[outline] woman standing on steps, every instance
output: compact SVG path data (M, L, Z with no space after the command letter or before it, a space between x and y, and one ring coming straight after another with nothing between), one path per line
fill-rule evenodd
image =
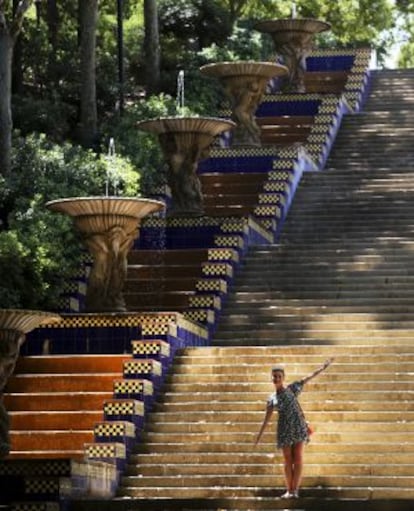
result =
M309 434L308 427L302 410L297 397L302 390L303 386L313 378L328 368L334 359L330 358L318 369L308 376L300 380L285 386L284 383L285 373L283 367L274 367L272 370L272 380L276 391L270 396L267 402L265 416L258 434L256 438L255 445L259 442L265 428L269 422L274 410L278 410L277 441L277 447L282 449L284 460L284 470L286 486L286 492L280 497L285 499L290 498L297 498L302 475L303 461L303 452L304 444L309 441Z

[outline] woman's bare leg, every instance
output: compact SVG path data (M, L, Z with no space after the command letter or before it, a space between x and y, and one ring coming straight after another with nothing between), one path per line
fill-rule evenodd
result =
M303 453L304 443L300 442L292 446L292 489L291 491L298 491L301 483L303 467Z
M285 482L287 491L291 493L293 486L293 475L294 477L293 468L293 450L292 446L287 446L282 449L284 460L284 466Z

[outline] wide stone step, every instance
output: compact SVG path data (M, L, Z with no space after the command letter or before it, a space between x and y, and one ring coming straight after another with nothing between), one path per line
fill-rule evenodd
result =
M325 400L337 399L341 401L348 399L364 402L365 401L374 401L392 399L399 401L406 399L412 399L414 395L411 391L384 391L381 396L381 390L374 391L370 390L363 391L356 393L356 392L337 390L333 391L331 390L315 392L308 390L301 396L302 403L311 402L316 399ZM162 399L165 401L174 399L176 403L180 402L184 403L189 402L193 403L198 402L202 403L211 400L222 402L249 402L260 401L264 403L270 394L270 390L267 392L254 392L252 391L247 394L241 394L236 391L223 393L220 392L208 391L195 395L185 393L173 392L164 392Z
M241 372L242 376L247 367L254 369L256 373L263 374L267 369L262 366L267 359L268 363L275 359L280 363L289 365L289 370L295 374L301 372L312 371L325 361L325 357L321 354L318 361L314 359L305 359L299 355L295 360L294 355L288 356L289 347L279 346L281 353L270 350L268 355L254 356L242 358L244 347L234 348L234 352L239 352L239 354L232 354L233 348L222 348L229 353L226 360L220 363L218 356L212 361L207 355L199 358L182 358L180 363L180 357L173 365L170 377L181 374L214 374L221 375L227 373ZM324 374L320 377L326 379L336 374L352 372L359 372L363 366L370 372L379 372L410 371L414 363L412 353L408 356L401 355L389 356L387 360L382 357L357 356L351 357L341 356L340 352L328 348L325 352L330 356L335 356L335 363L330 369L329 373ZM348 350L351 354L353 350ZM262 349L258 346L257 350ZM232 356L236 358L231 360Z
M410 374L403 373L396 371L366 373L356 372L352 373L348 373L350 378L358 379L359 382L366 382L377 383L375 382L386 380L402 382L411 382L412 378ZM229 375L213 374L215 375L205 374L200 376L188 374L175 374L167 379L168 383L179 384L188 384L196 381L200 383L226 383L229 379ZM243 382L248 383L257 383L257 376L246 374L243 377ZM329 381L334 382L338 382L343 381L343 375L339 372L338 374L329 375ZM289 365L289 374L292 379L300 379L304 374L290 369L290 362ZM269 370L264 375L263 381L269 377ZM269 363L269 359L263 361L264 365ZM238 373L234 372L234 377L236 377ZM282 363L279 358L277 362Z
M29 449L25 451L23 450L17 451L11 450L6 459L9 460L30 460L38 460L42 461L46 459L50 460L59 459L83 460L85 452L83 444L79 449L75 449L55 450L56 449L39 450Z
M365 305L371 308L374 306L380 307L387 306L397 306L398 303L404 311L406 306L411 307L412 301L412 297L397 297L393 298L377 297L373 296L369 297L360 297L356 296L350 297L344 297L333 299L325 297L314 298L285 297L284 299L273 297L268 293L266 298L266 293L256 293L254 297L248 293L235 293L228 298L227 304L229 307L237 303L238 308L241 304L246 304L251 308L252 303L256 301L258 308L269 307L278 307L281 301L286 305L307 307L316 304L330 308L333 307L339 307L358 306L362 307L362 312ZM240 308L237 310L240 312Z
M167 277L160 272L156 278L148 278L132 279L128 277L125 281L124 290L124 295L131 299L138 293L144 293L153 296L153 294L162 293L189 292L187 291L194 292L198 278L201 277L188 277L183 267L181 270L177 270L174 277Z
M280 299L288 299L292 298L297 300L302 299L323 300L352 301L355 296L355 304L365 300L369 301L371 300L380 301L396 299L403 302L414 298L414 290L410 288L406 289L390 288L392 289L358 289L351 286L347 289L343 287L323 289L316 287L312 289L297 289L295 288L284 290L275 285L275 289L263 291L254 289L250 291L246 290L235 291L232 295L232 300L244 299L247 297L258 301L262 301Z
M179 383L175 382L165 384L164 388L165 392L171 393L200 392L235 392L238 388L244 392L266 392L271 391L267 382L245 382L232 379L232 382L205 382L198 383L195 381L187 383ZM330 392L342 391L340 392L350 391L355 388L355 382L333 381L329 381L325 383L313 383L308 385L307 390L312 391ZM381 388L385 391L405 391L414 392L414 382L407 382L396 380L394 381L386 381L381 384ZM376 391L378 388L378 382L358 382L358 391ZM414 361L411 365L411 369L414 370ZM405 369L407 364L404 364Z
M213 431L198 433L194 433L190 432L182 433L146 432L142 434L143 441L147 442L166 443L183 443L185 439L189 443L211 442L215 443L220 442L223 444L245 442L247 436L252 446L260 424L256 424L256 428L254 432L241 432ZM337 431L328 433L324 432L318 432L318 440L322 442L366 442L370 440L374 434L380 434L383 441L387 442L395 438L396 433L392 431L371 430L365 431L345 431L341 432L339 426ZM398 437L401 444L414 442L414 432L398 431ZM269 442L274 438L275 434L270 432L263 435L265 441Z
M179 509L183 509L183 505L189 505L182 499L209 499L202 503L204 510L213 499L218 499L216 505L221 506L226 506L226 509L252 509L256 508L263 509L285 509L290 505L281 499L277 504L277 499L283 492L283 483L277 489L274 482L267 487L247 486L243 484L241 487L224 487L217 485L212 488L198 487L161 487L121 488L118 493L120 497L125 496L142 499L166 499L171 503L171 499L179 499L180 503ZM400 503L400 499L414 499L414 490L405 487L403 482L399 485L374 488L370 485L365 486L369 481L362 481L360 486L356 485L346 488L335 483L332 487L324 480L318 486L317 481L304 486L301 491L301 496L298 502L306 505L307 498L324 499L317 502L318 507L329 499L356 499L370 502L377 499L397 499L398 511L410 511L410 507ZM376 510L375 506L368 508L372 511ZM165 500L161 504L165 506Z
M394 346L386 344L372 346L362 343L358 346L354 346L351 352L345 347L332 347L332 353L330 348L311 345L305 347L300 345L287 347L281 346L259 347L249 347L223 348L211 346L195 347L188 347L180 351L180 355L185 356L222 356L237 357L241 355L257 355L284 356L295 355L299 358L303 356L312 355L318 355L322 358L331 355L338 354L356 356L362 356L381 355L387 353L404 356L405 353L413 353L414 346ZM330 372L331 373L335 366L332 366Z
M128 263L132 265L145 264L149 264L153 261L163 261L167 264L178 264L182 263L189 264L198 264L208 259L208 249L202 248L204 249L170 249L161 251L157 250L132 250L128 256Z
M188 347L180 351L180 356L175 359L176 363L189 357L191 363L195 360L204 360L211 357L225 357L225 362L227 365L244 356L253 357L253 361L256 356L263 357L276 357L282 360L304 361L315 362L314 356L317 356L320 363L330 356L339 356L344 357L343 361L353 361L357 357L365 363L364 357L373 358L374 362L378 355L390 354L390 359L396 357L403 357L407 354L410 355L414 353L414 344L410 346L382 344L383 345L367 345L363 344L355 346L350 350L345 346L339 346L325 347L317 345L298 346L273 346L265 347L243 346L231 348L210 346L196 347ZM330 369L329 374L335 373L336 367L338 367L338 361ZM312 357L308 358L310 354Z
M128 281L132 281L138 279L140 282L147 279L168 278L176 278L178 273L184 275L188 278L196 278L198 279L202 277L202 269L201 264L193 265L166 265L161 262L156 263L155 260L153 264L143 265L128 265Z
M376 321L380 322L382 316L389 317L389 321L393 323L392 316L398 317L400 311L396 303L392 304L390 303L382 306L370 305L363 305L325 306L325 312L323 305L320 307L300 303L293 304L290 299L286 305L278 304L271 306L266 302L257 303L256 316L251 314L251 308L247 301L241 302L234 302L232 307L228 309L226 308L223 314L223 324L231 318L244 317L248 318L244 322L252 322L254 317L263 316L264 321L270 317L273 319L280 317L282 322L284 317L297 315L297 320L299 324L309 321L311 322L315 314L322 317L318 321L328 321L330 313L340 314L344 314L344 321L352 314L360 312L372 316L369 321ZM408 303L401 308L401 312L410 315L414 310L414 306ZM374 312L375 308L378 312Z
M225 435L239 434L252 435L256 434L263 418L258 416L255 421L251 422L234 420L234 422L226 421L220 421L218 417L216 422L182 422L178 423L172 422L160 424L159 421L147 424L146 434L150 435L154 434L167 435L189 435L198 434L213 435L222 433ZM327 423L319 422L314 423L316 434L320 435L337 433L343 435L360 433L362 435L371 432L371 434L389 434L393 433L401 435L401 440L405 437L411 438L410 435L414 435L414 424L406 421L402 422L385 422L349 421L331 420Z
M353 327L357 326L363 328L392 329L396 327L408 328L414 325L411 313L389 313L385 312L373 313L335 313L317 314L311 312L303 317L294 313L289 314L282 311L269 309L270 310L263 309L260 314L260 322L263 326L268 324L273 326L288 325L292 324L301 326L305 328L314 325L325 325L340 324ZM220 329L223 325L227 328L233 327L241 327L252 322L252 316L249 314L238 314L230 312L221 316Z
M247 267L252 260L253 263L256 259L265 258L270 255L272 258L278 255L284 255L287 259L291 255L296 257L302 252L307 252L312 254L312 258L326 260L331 260L328 258L347 260L348 256L359 261L367 259L380 260L386 260L387 256L397 256L392 258L392 262L406 262L410 255L403 250L410 250L414 248L414 243L404 238L399 238L392 241L389 247L385 246L380 249L378 246L372 246L367 242L364 247L359 241L356 247L349 245L345 245L343 241L333 248L321 246L311 246L298 240L295 243L292 239L286 244L274 245L259 249L255 249L245 258L245 264ZM279 261L274 261L274 267L278 266ZM378 239L378 245L382 246L381 239ZM361 249L355 254L355 248ZM387 240L383 240L385 245ZM394 242L396 246L393 246Z
M345 296L349 293L358 293L359 297L364 296L370 296L373 292L377 296L393 297L395 295L414 295L414 287L412 282L410 282L408 276L406 280L386 282L380 281L375 282L362 280L362 283L356 276L345 279L335 278L331 278L322 273L319 278L323 277L324 281L319 280L315 277L311 279L302 279L299 271L297 276L286 277L282 280L278 275L268 274L266 279L262 277L258 279L244 277L238 280L237 288L239 292L261 293L272 292L272 297L275 298L286 293L293 293L299 297L303 296L306 297L313 292L313 296L325 296L340 297ZM298 290L299 285L303 290Z
M364 336L369 336L371 344L374 341L386 343L389 339L405 341L412 339L413 329L405 330L400 329L386 330L362 329L344 330L339 327L333 328L319 328L311 329L308 333L306 329L296 328L285 328L282 326L278 328L263 329L259 321L252 320L251 324L244 329L236 330L223 328L215 335L215 342L229 340L243 344L244 340L259 341L264 340L273 343L281 342L296 339L301 342L314 339L322 341L323 340L335 342L344 341L354 345L357 339L359 344L363 341Z
M292 337L285 336L283 341L276 341L272 338L260 338L250 339L246 338L224 339L216 338L212 345L226 347L255 346L262 347L278 345L304 345L313 344L322 346L339 345L346 345L353 347L362 343L375 345L378 342L386 342L390 344L395 344L399 345L404 344L409 345L411 341L408 338L390 337L382 339L366 339L367 336L362 336L354 338L350 337L342 338L334 334L324 336L312 337L290 336Z
M51 431L67 429L70 430L82 430L87 429L92 430L96 423L103 420L103 414L102 410L95 411L77 410L68 412L54 411L41 411L29 412L25 411L19 412L9 412L11 423L10 427L12 431L24 431L30 426L30 431L47 430Z
M31 356L19 357L16 366L15 373L42 373L57 374L102 373L122 373L123 361L131 359L130 355L120 354L105 354L101 355L63 355Z
M369 281L371 275L374 282L388 282L392 284L402 281L411 280L414 275L414 269L405 267L397 263L389 263L378 266L375 260L367 260L364 262L351 261L337 264L334 268L328 261L317 261L313 264L310 263L299 268L297 264L293 260L290 262L280 256L279 264L272 267L265 268L260 272L261 261L252 261L249 266L243 269L241 274L237 276L237 282L251 279L255 282L260 279L275 278L279 278L281 283L295 279L298 283L310 281L316 279L315 271L325 279L335 279L339 282L358 277L363 281ZM267 258L263 258L265 263Z
M343 422L362 429L370 426L372 422L381 422L390 426L398 423L402 429L402 424L412 421L414 417L414 411L401 410L397 411L334 411L309 410L307 406L306 413L306 417L312 424L315 428L316 432L328 431L338 428L338 424ZM226 424L232 424L239 423L244 430L246 423L260 424L263 418L263 414L264 406L260 410L254 411L244 411L241 417L240 412L219 411L215 409L208 411L187 412L185 417L189 428L195 427L198 423L200 427L208 423L217 425L220 424L226 430ZM179 424L182 419L182 412L166 412L158 411L149 417L149 423L150 431L158 431L152 426L157 427L157 423L162 423L163 425Z
M133 477L123 477L122 482L122 488L119 493L125 495L126 489L141 488L143 489L153 487L155 491L170 488L206 488L217 487L225 491L232 489L242 488L241 493L247 492L249 485L259 489L279 487L283 488L284 482L283 476L278 474L265 475L242 474L233 476L197 474L192 476L184 475L180 477L171 476ZM304 475L302 483L302 489L320 486L341 487L376 487L381 488L386 487L393 488L397 485L411 490L414 496L414 479L411 475L394 477L390 474L385 476L352 474L341 475L333 473L321 477L317 475ZM131 493L131 496L137 494Z
M249 463L235 465L228 462L223 462L219 465L213 464L182 463L177 465L165 464L161 466L157 465L143 466L136 470L132 470L127 472L124 482L128 485L130 476L133 480L135 476L142 476L147 478L160 477L174 477L178 476L182 477L193 475L197 477L201 475L212 476L217 476L221 475L227 479L227 477L241 475L262 476L266 478L269 476L278 476L281 472L282 464L270 461L255 464ZM306 469L306 473L310 476L321 476L325 477L334 474L337 476L346 476L350 474L353 476L371 476L389 477L391 472L397 477L409 477L414 475L414 464L388 463L386 465L370 463L368 466L366 463L354 464L346 464L325 462L324 464L318 463L312 463L307 460Z
M96 410L102 410L104 402L113 398L113 392L81 392L75 393L63 392L61 393L47 392L40 393L12 393L4 395L4 403L7 410L12 411L48 411L55 410L59 411Z
M242 453L231 453L207 452L201 453L194 451L192 452L173 452L169 453L157 452L149 454L136 454L131 456L126 471L127 475L139 474L142 469L162 471L164 465L169 465L173 470L173 463L183 468L191 466L195 471L195 465L202 466L215 466L216 470L222 465L230 468L231 464L236 465L235 470L237 470L237 465L241 465L248 471L250 466L275 464L279 467L282 460L280 452L267 454L250 452ZM364 452L359 445L360 450L352 452L323 452L323 460L325 464L364 465L368 470L367 459L378 470L388 470L387 465L408 465L412 467L413 460L411 452L403 452L397 448L396 452ZM309 444L306 448L306 467L313 464L317 465L321 463L321 453L315 450L312 452Z
M149 442L140 444L137 448L139 453L152 454L160 454L169 455L174 453L187 454L202 453L226 455L242 454L248 456L263 455L273 460L281 454L275 450L275 441L274 437L267 440L265 438L253 449L250 437L241 442L230 444L225 444L219 441L215 442L208 439L194 444L190 444L183 439L181 442L169 443L165 443ZM314 437L306 447L306 456L310 455L319 456L331 453L337 455L347 455L357 453L366 455L366 459L372 455L394 456L397 453L403 452L407 454L414 454L414 445L410 443L404 445L404 450L401 449L401 442L397 442L395 438L390 440L386 443L382 441L375 440L364 442L360 440L355 442L342 442L338 444L333 444L330 442L324 442L319 435L314 435Z
M122 372L117 373L89 374L78 374L20 374L12 376L9 380L6 388L6 392L11 393L23 392L28 393L32 392L37 393L44 392L49 393L51 388L55 392L100 392L104 391L109 392L113 390L113 380L122 376Z
M295 216L310 210L314 216L331 214L342 215L344 223L352 214L355 224L357 219L361 226L369 225L373 217L378 216L380 220L394 214L400 220L396 220L396 225L405 218L412 222L412 215L410 218L410 213L413 209L411 201L402 201L397 204L390 202L380 202L372 204L368 201L358 203L346 202L342 208L340 203L336 204L332 203L320 204L316 204L313 202L303 202L293 210L290 214Z
M10 443L12 451L27 451L32 450L37 451L59 450L63 451L72 450L79 450L83 448L85 443L91 443L94 439L94 433L92 428L91 430L81 431L19 431L10 431Z
M219 378L223 376L220 372L221 367L231 366L229 358L233 356L237 357L236 372L243 363L245 366L267 364L270 358L276 358L279 363L288 365L291 372L296 373L322 364L328 356L335 356L335 366L331 368L329 372L319 376L324 379L335 379L336 375L342 373L342 368L349 372L349 364L364 366L366 364L375 364L379 371L373 370L369 373L361 374L361 377L369 377L372 373L376 379L379 372L383 374L387 372L391 374L400 363L410 363L414 361L413 348L408 345L396 347L398 353L387 350L363 354L358 354L357 350L351 350L347 347L332 346L332 348L322 346L319 353L306 353L304 348L304 353L298 353L286 346L279 346L280 352L262 352L262 348L258 347L254 352L249 354L244 347L237 348L238 354L232 354L233 348L223 348L222 354L211 354L210 349L204 354L200 352L181 354L175 358L172 370L167 377L167 381L171 381L180 375L177 369L200 365L205 366L209 365L220 370L212 376ZM243 381L247 376L257 380L256 374L243 374ZM357 368L356 375L361 371Z

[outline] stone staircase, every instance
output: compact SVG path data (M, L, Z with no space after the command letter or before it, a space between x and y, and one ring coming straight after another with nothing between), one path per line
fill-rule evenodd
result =
M414 236L413 175L414 156L410 136L414 128L410 110L414 102L413 71L381 71L373 76L372 91L363 113L345 118L324 172L307 173L302 179L278 244L254 248L247 256L222 314L212 347L187 349L177 357L163 396L150 417L144 442L133 456L120 486L118 504L129 509L132 498L150 507L189 509L199 507L206 509L352 509L411 509L414 496L413 372L414 368L413 321L414 304L413 267ZM313 371L328 355L337 357L334 366L307 386L300 400L316 431L306 451L306 465L300 501L287 503L276 498L283 489L281 457L274 447L274 434L269 427L257 449L252 442L261 422L266 398L271 391L270 368L277 363L285 364L289 382Z
M335 355L336 361L330 370L308 385L300 401L316 431L306 451L306 468L299 506L308 508L327 499L336 510L336 503L345 500L410 499L414 497L413 477L414 430L412 421L414 406L407 398L412 394L414 386L409 373L414 369L414 347L386 346L359 346L349 350L347 346L216 347L186 350L176 361L173 372L165 388L163 402L159 403L148 425L144 443L137 454L132 457L119 493L120 497L140 499L205 499L204 505L211 508L218 503L226 509L278 508L278 502L286 508L293 504L277 501L283 487L282 455L274 449L274 430L268 428L259 447L254 447L253 442L263 417L264 403L271 390L270 369L274 364L285 364L290 381L310 373L329 355Z
M413 148L409 149L414 122L401 110L409 94L394 100L394 110L389 110L387 123L378 127L378 118L385 117L381 109L383 95L377 91L375 80L365 113L345 118L326 168L322 173L306 173L299 186L279 243L273 246L256 248L246 257L244 270L236 282L234 293L230 296L214 340L216 345L287 343L338 343L357 344L361 342L411 344L413 331L414 281L413 253L414 249L414 212ZM380 72L386 87L393 88L387 72ZM400 84L402 73L396 73Z

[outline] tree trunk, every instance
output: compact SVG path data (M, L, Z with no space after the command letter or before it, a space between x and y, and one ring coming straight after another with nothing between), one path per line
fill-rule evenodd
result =
M47 0L47 9L46 14L48 30L48 38L50 49L48 56L48 80L56 86L58 82L56 60L56 56L58 48L59 17L59 14L56 0Z
M146 77L147 94L155 94L159 92L160 88L160 50L159 37L158 14L157 4L156 0L144 0L144 14L145 36L144 45Z
M80 44L80 74L81 78L80 91L80 134L81 144L85 147L93 148L97 143L97 116L96 93L96 32L98 16L98 0L79 0Z
M12 61L14 40L6 28L0 26L0 172L3 176L10 175L11 169L12 126L11 99L12 73Z

